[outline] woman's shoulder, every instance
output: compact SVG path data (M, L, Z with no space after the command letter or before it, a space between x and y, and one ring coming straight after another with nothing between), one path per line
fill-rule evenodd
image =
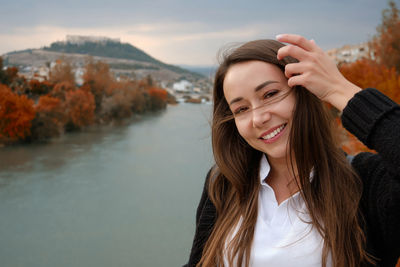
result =
M364 184L367 180L375 178L377 172L387 172L387 169L380 155L376 153L368 152L361 152L355 155L347 155L346 157L352 166L356 171L363 181Z
M204 214L205 213L214 213L215 208L214 207L210 199L208 191L210 181L215 178L218 174L219 173L218 168L215 164L208 170L205 180L204 184L203 189L198 207L197 206L196 220L199 221Z

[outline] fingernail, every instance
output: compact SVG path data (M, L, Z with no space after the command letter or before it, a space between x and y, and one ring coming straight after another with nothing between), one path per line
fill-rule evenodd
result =
M278 39L282 37L284 35L282 34L278 34L278 36L277 34L275 38Z

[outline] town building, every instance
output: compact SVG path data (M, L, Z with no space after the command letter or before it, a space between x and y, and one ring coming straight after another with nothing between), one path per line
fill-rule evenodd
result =
M368 58L370 55L369 50L368 43L360 43L362 44L350 45L346 45L339 48L332 49L327 51L327 54L333 58L338 65L345 63L351 63L356 61L362 58Z

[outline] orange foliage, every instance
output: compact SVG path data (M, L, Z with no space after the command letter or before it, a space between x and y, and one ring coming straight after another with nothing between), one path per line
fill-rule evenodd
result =
M40 97L38 103L35 108L36 110L36 114L35 118L32 122L32 134L31 139L43 141L55 136L59 136L62 131L65 120L65 114L63 104L60 99L52 97L46 95Z
M147 80L143 79L138 82L138 86L140 89L144 89L149 87L148 82Z
M159 88L153 87L149 89L148 88L148 92L150 96L161 99L161 100L166 101L168 94L166 90Z
M389 8L383 10L382 15L382 22L377 28L377 33L374 37L369 44L371 51L373 51L373 55L378 63L382 64L390 68L395 68L398 74L400 71L400 23L399 10L393 0L389 1Z
M367 147L353 135L346 130L345 129L342 125L341 121L339 117L335 117L335 123L337 126L337 130L339 134L339 141L341 145L342 150L349 154L353 155L358 153L361 152L372 152L374 153L375 151L370 149Z
M94 97L92 93L79 89L78 90L66 92L66 99L65 101L68 114L69 124L72 124L72 127L76 128L80 128L87 125L93 123L95 106Z
M395 69L393 68L390 69L383 65L368 59L362 59L353 63L345 64L340 67L340 70L345 77L350 81L362 88L372 87L378 89L388 96L393 100L400 103L400 75L397 74Z
M84 83L80 88L82 90L87 92L91 92L92 88L91 87L88 83Z
M46 112L51 113L58 112L62 112L62 104L60 100L60 99L46 95L40 97L38 103L35 108L37 112Z
M165 108L167 103L166 98L167 100L168 95L167 91L163 89L154 87L152 87L147 90L147 92L150 97L149 101L150 100L149 104L150 110L159 110Z
M29 86L32 93L33 94L40 95L49 93L52 88L53 88L53 84L48 81L45 81L41 82L35 79L34 79L29 82Z
M86 90L90 90L94 96L95 100L96 107L96 111L100 111L103 97L107 89L114 80L113 76L110 72L108 64L100 61L95 62L90 57L85 67L85 72L83 76L84 83L83 86Z
M102 112L101 116L103 120L108 121L115 119L121 119L130 117L132 114L132 105L131 96L129 90L125 89L119 89L121 90L116 90L114 94L109 97L103 98Z
M369 43L369 48L372 56L368 59L361 59L353 63L341 65L340 70L345 77L350 81L362 88L373 87L379 90L396 102L400 104L400 21L399 12L393 0L390 0L388 9L383 10L382 17L382 22L377 28L377 33ZM343 149L347 152L353 154L360 151L370 151L353 136L342 128L343 143Z
M138 83L134 81L126 80L121 81L115 81L107 88L106 93L103 99L102 106L101 116L103 120L108 121L115 119L121 119L126 118L130 116L134 113L141 113L146 110L147 105L143 90L138 89Z
M9 87L0 84L0 137L4 138L8 138L14 140L20 139L24 139L30 135L31 122L35 116L35 111L33 107L33 101L29 99L24 95L20 96L13 93Z
M25 78L18 75L18 68L16 67L9 67L4 70L3 69L2 60L0 60L0 84L3 84L8 86L14 93L21 94L26 94L29 89L27 85L26 80Z
M5 72L6 72L7 78L8 76L8 81L11 83L18 75L18 68L16 67L8 67Z
M75 84L75 77L72 66L71 65L68 61L63 59L56 60L56 64L52 69L49 74L49 79L52 83L67 82L71 84Z
M49 94L50 96L58 98L62 100L65 100L65 96L66 92L75 90L75 86L69 82L65 81L64 82L60 82L55 85L53 89Z
M400 77L394 68L390 69L369 59L362 59L352 63L340 66L341 73L350 81L360 87L363 88L373 87L378 89L393 100L400 104ZM339 121L342 134L342 146L343 150L350 154L354 154L361 151L371 151L358 140L358 139L348 132L344 130Z
M85 72L83 76L84 83L89 83L94 82L98 84L102 84L107 87L114 79L111 73L110 74L109 66L108 64L100 61L95 62L91 59L89 59L85 67Z
M105 94L107 96L111 96L120 90L137 88L136 82L129 80L125 80L121 81L115 81L111 82L107 88L106 87Z

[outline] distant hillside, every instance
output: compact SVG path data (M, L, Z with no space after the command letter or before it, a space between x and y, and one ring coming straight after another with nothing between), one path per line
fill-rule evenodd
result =
M186 65L179 65L181 68L204 75L204 76L213 78L213 76L214 76L218 66L204 66Z
M77 73L83 73L84 67L91 58L96 61L101 61L107 63L116 77L128 77L136 79L146 78L149 74L157 81L162 82L168 86L172 86L174 82L182 80L187 80L193 83L196 87L201 87L203 81L209 85L211 81L209 77L189 69L178 66L167 64L156 59L143 51L128 43L121 43L118 38L113 39L106 37L90 36L66 35L66 41L55 42L39 49L29 49L14 51L1 55L4 66L14 66L19 68L19 71L28 77L37 73L46 73L46 70L59 59L67 60L73 67Z
M203 78L203 75L190 71L184 69L173 65L166 64L152 57L141 50L128 43L123 43L112 41L106 41L100 42L88 41L81 43L73 43L66 41L68 42L53 42L50 46L41 48L42 50L69 54L81 54L102 57L112 58L133 60L153 64L167 69L177 73L186 74L190 73L198 78Z
M49 51L66 53L87 54L94 56L107 57L127 59L131 59L139 61L155 63L162 63L155 59L141 50L127 43L120 43L109 41L104 42L84 42L83 44L79 44L67 42L54 42L48 47L41 48L44 50Z

